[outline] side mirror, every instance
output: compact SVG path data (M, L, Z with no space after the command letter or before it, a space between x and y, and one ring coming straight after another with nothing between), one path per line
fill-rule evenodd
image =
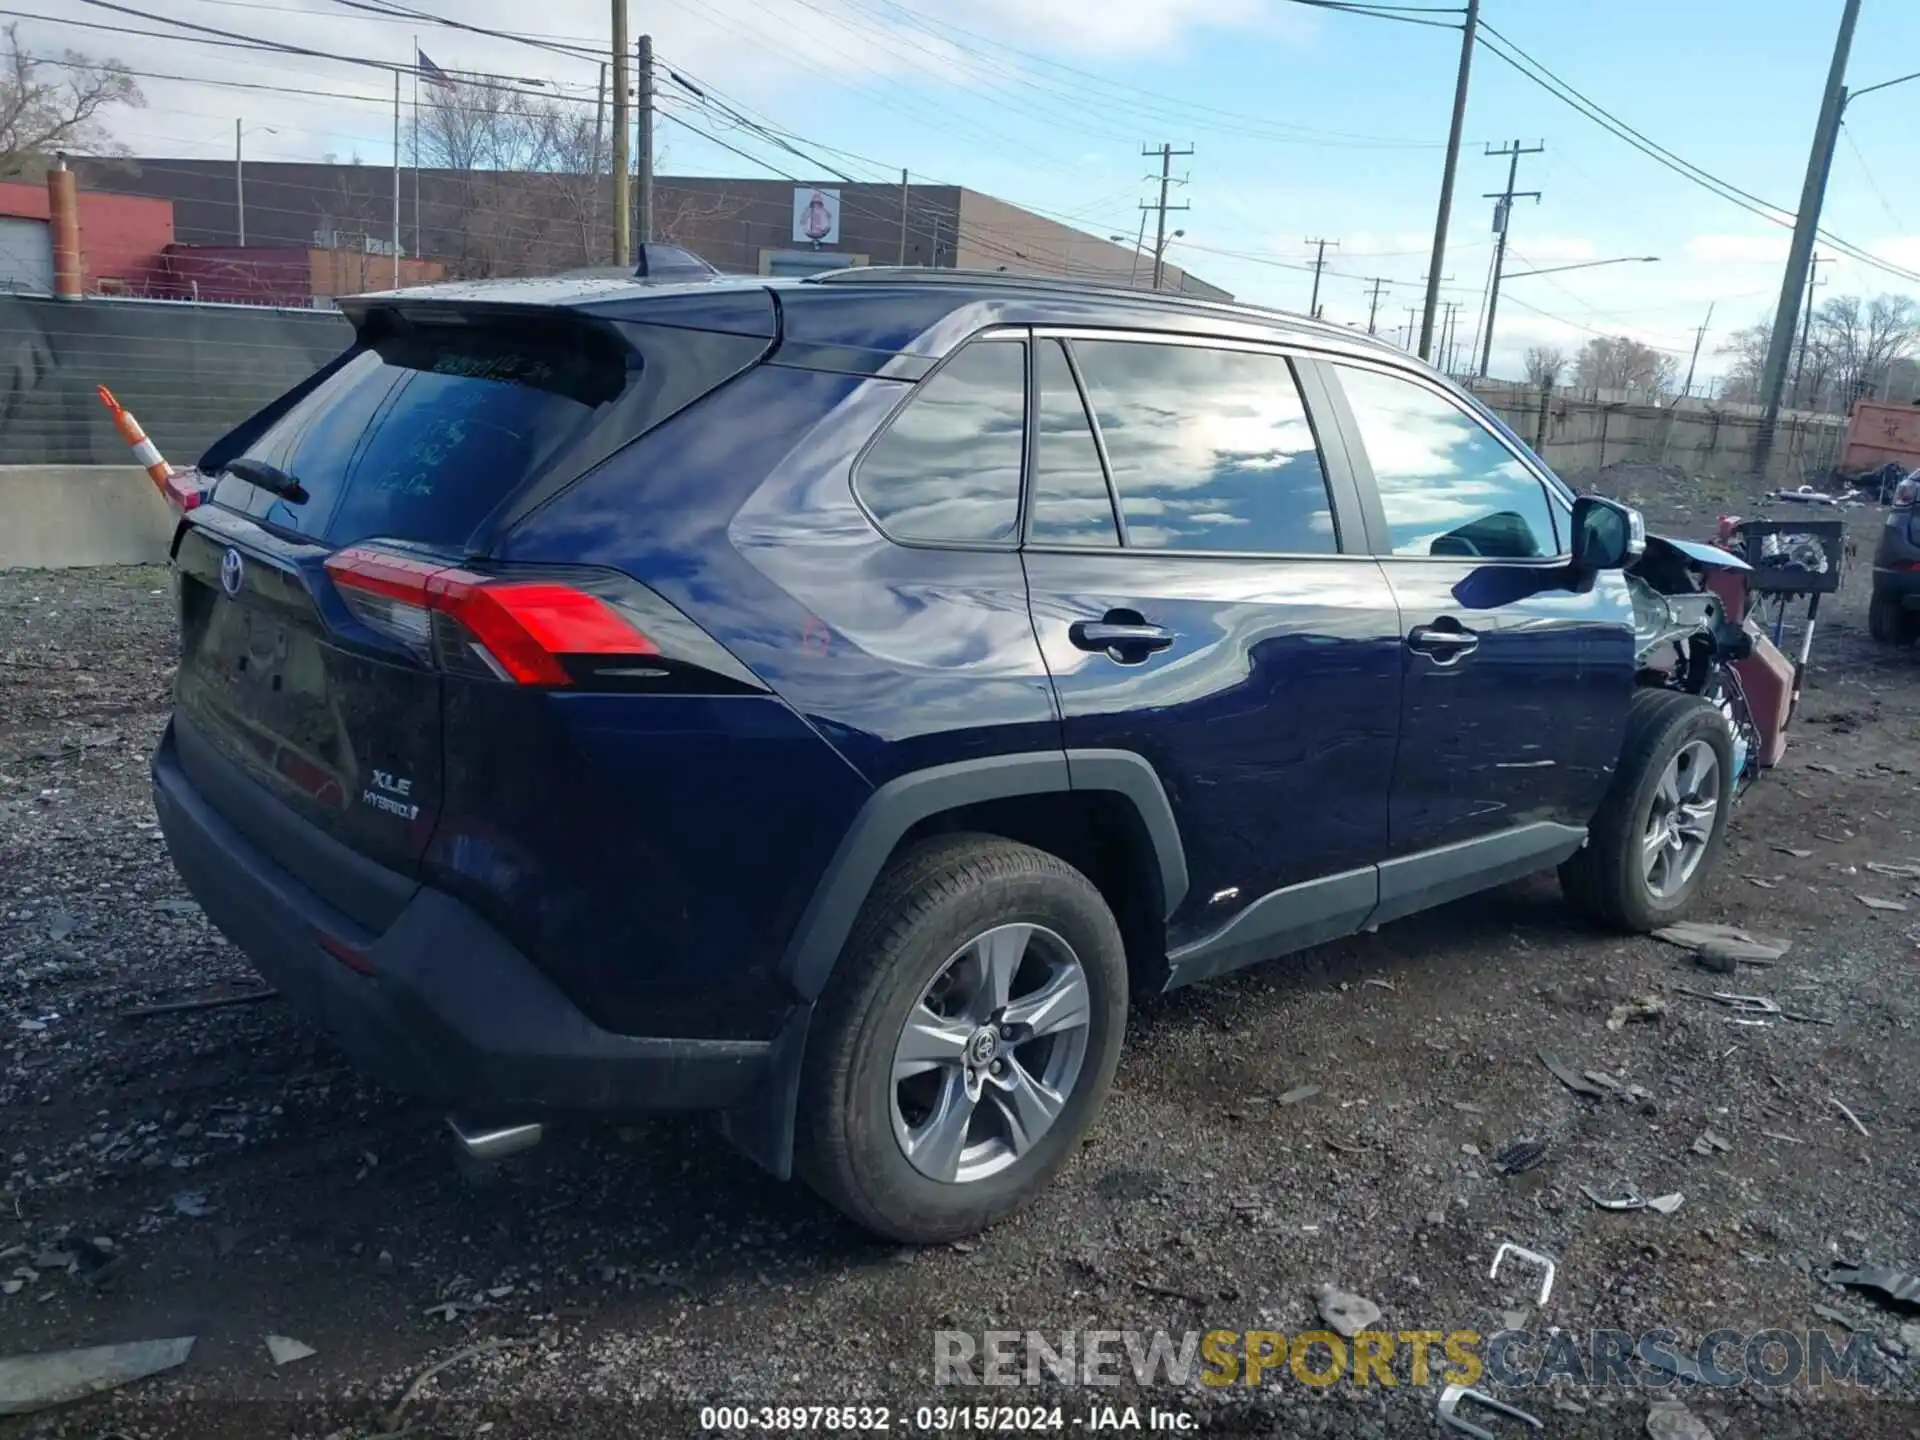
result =
M1575 499L1572 518L1572 567L1577 573L1587 574L1626 568L1645 552L1646 533L1644 519L1638 510L1603 497L1583 495Z

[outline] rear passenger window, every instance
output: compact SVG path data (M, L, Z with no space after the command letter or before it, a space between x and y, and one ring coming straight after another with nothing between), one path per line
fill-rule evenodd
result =
M1545 487L1481 422L1435 393L1406 379L1341 365L1338 373L1373 471L1394 555L1510 559L1552 557L1559 551Z
M1043 544L1110 546L1119 545L1119 535L1098 450L1077 384L1058 340L1041 340L1036 351L1037 380L1039 389L1029 541Z
M1072 348L1104 441L1130 547L1300 554L1335 553L1338 547L1323 467L1290 362L1277 355L1186 346L1117 341L1075 341Z
M855 488L879 525L894 539L932 543L1012 542L1017 535L1025 408L1025 342L990 340L970 343L918 389L859 466Z

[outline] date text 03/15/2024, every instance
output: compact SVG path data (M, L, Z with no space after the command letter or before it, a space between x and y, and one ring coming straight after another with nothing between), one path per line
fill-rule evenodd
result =
M1096 1404L1079 1411L1060 1406L924 1405L898 1412L887 1406L703 1406L698 1419L702 1430L720 1434L831 1432L985 1433L996 1434L1064 1432L1068 1431L1188 1433L1198 1429L1198 1420L1182 1411L1154 1406Z

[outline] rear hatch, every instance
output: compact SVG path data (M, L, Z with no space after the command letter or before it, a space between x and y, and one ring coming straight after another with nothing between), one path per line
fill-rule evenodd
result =
M485 561L492 535L643 432L753 363L772 341L772 302L763 289L737 290L728 333L632 320L650 304L644 297L622 301L627 313L405 300L358 313L359 343L327 373L218 443L201 462L213 480L204 502L188 513L176 550L183 641L175 704L181 766L206 797L281 862L302 870L248 780L336 841L389 868L412 876L432 835L443 795L442 709L447 675L505 685L590 687L654 646L621 616L626 596L617 576L512 573Z

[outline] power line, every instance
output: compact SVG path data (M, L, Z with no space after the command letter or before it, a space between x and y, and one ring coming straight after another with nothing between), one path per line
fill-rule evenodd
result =
M1499 59L1573 109L1660 164L1732 204L1783 228L1793 228L1795 213L1731 184L1658 144L1575 89L1499 31L1482 22L1480 44ZM1857 261L1911 283L1920 284L1920 273L1888 262L1822 228L1818 236Z

